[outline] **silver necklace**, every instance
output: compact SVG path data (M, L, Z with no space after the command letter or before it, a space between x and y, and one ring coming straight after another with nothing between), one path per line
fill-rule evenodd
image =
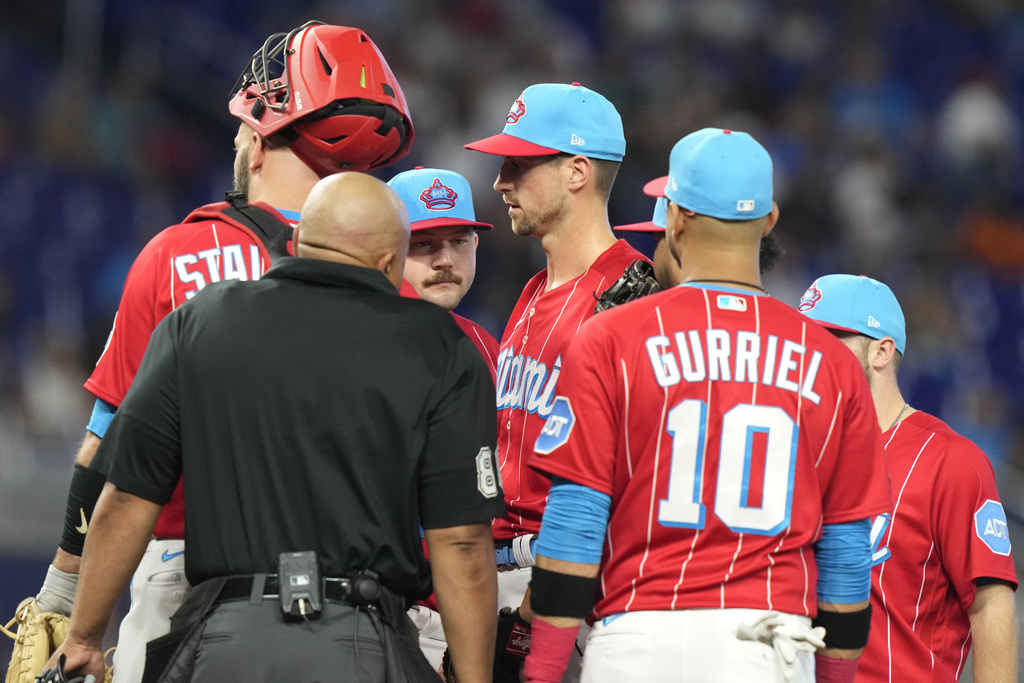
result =
M905 402L905 404L894 420L890 426L886 431L893 429L903 416L905 412L909 409L909 404Z

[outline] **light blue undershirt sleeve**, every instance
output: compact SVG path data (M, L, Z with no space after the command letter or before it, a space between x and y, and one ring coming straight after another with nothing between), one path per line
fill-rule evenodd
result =
M864 519L851 522L824 526L821 539L813 546L818 570L817 597L819 601L841 604L851 604L869 600L871 583L872 552L870 536L871 530L871 519Z
M604 536L607 529L611 500L610 496L588 487L573 483L561 477L554 476L543 518L541 530L534 550L536 555L543 555L549 558L586 564L599 564L602 557Z
M102 399L97 398L89 421L87 425L87 430L99 437L103 438L116 411L116 407Z

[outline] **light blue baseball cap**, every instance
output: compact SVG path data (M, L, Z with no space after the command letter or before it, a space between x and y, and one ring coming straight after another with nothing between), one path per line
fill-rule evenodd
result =
M725 129L706 128L690 134L678 141L671 151L668 175L649 182L644 188L645 193L652 196L664 196L686 210L724 220L747 220L765 216L771 212L773 193L771 159L764 147L747 133Z
M905 351L906 341L905 318L898 301L887 285L869 277L844 274L831 274L819 278L806 290L797 309L823 326L831 329L862 334L875 339L890 337L894 340L897 351L902 355Z
M569 84L537 84L526 88L513 104L505 120L503 133L464 145L467 149L503 156L538 156L565 153L620 162L625 154L625 140L621 118L614 106L602 95L577 83Z
M656 203L652 220L644 222L614 226L613 230L617 231L651 233L654 234L664 234L666 229L666 225L667 199L663 197L658 197Z
M476 221L473 201L469 183L463 176L453 171L442 169L418 167L414 169L397 174L387 183L400 197L408 210L412 231L441 227L467 225L479 230L492 229L493 225Z

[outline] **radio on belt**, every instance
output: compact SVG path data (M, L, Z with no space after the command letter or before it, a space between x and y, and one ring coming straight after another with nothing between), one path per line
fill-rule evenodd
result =
M312 550L302 552L288 552L279 554L278 572L281 608L285 621L315 620L320 617L323 606L324 582L317 553Z

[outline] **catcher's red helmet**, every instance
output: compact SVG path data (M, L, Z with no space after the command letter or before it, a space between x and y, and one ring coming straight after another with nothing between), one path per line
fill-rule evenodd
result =
M293 152L322 177L342 171L364 171L393 162L408 153L415 135L405 96L387 62L367 35L360 29L310 22L289 32L271 35L240 77L229 103L229 111L265 137L278 132L287 139Z

